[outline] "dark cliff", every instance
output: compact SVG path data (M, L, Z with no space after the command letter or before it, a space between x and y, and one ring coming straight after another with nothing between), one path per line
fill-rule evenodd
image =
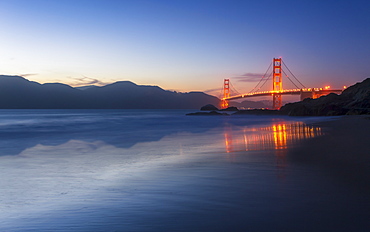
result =
M300 102L292 103L287 104L280 108L280 113L293 116L329 116L351 114L370 114L370 77L361 82L349 87L346 89L339 95L332 93L326 96L323 96L317 99L306 99Z

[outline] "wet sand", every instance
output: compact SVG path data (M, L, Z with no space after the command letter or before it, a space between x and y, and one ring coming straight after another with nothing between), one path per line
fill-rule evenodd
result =
M323 167L330 173L337 176L340 175L345 184L352 186L357 192L369 194L370 192L370 116L366 115L358 116L343 116L331 121L320 122L315 124L323 129L325 135L321 137L317 137L312 139L303 141L299 147L288 152L289 159L312 165ZM370 202L366 203L370 206Z

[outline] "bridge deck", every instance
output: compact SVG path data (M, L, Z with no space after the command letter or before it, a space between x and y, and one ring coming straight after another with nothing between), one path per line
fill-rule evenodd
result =
M313 93L321 95L325 95L331 93L335 93L340 94L344 90L332 89L312 88L309 88L305 89L292 89L277 91L270 91L256 92L243 94L235 96L232 96L228 98L224 98L223 100L232 100L249 97L268 96L270 96L274 94L285 95L300 95L306 93Z

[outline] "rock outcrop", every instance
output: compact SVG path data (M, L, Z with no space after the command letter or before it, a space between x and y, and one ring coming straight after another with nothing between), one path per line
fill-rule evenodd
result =
M226 109L222 109L219 111L238 111L238 108L233 106L229 106L231 107L227 107Z
M212 104L208 104L202 107L201 108L200 110L203 111L218 111L219 109L213 105Z
M188 116L228 116L230 115L226 113L222 113L215 111L212 111L208 112L198 112L185 114Z
M279 110L283 114L293 116L329 116L351 114L370 114L370 78L368 78L362 82L349 87L345 90L339 95L332 93L328 95L321 97L317 99L306 99L300 102L286 104Z

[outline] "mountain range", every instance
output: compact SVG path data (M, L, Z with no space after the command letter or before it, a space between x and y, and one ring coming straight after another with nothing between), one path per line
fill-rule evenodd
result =
M3 109L198 109L207 104L219 105L220 101L218 98L201 92L196 92L182 93L165 90L157 86L137 85L129 81L121 81L106 85L101 87L95 86L80 87L74 88L68 85L59 83L50 83L42 84L28 80L20 76L14 76L0 75L0 108Z

